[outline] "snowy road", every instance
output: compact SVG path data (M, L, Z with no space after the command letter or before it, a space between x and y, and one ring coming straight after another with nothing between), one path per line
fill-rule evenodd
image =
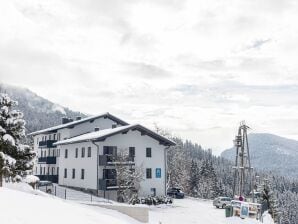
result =
M185 224L183 223L192 224L226 224L227 220L225 217L225 211L222 209L217 209L212 206L212 202L199 199L193 199L187 198L182 200L176 199L173 206L163 206L150 209L149 216L150 224L159 224L160 221L163 224Z
M262 223L256 220L250 219L240 219L239 217L225 218L225 209L217 209L212 206L212 201L205 200L192 198L187 198L185 199L176 199L173 205L168 206L150 207L149 218L149 224L273 224L273 222L270 215L266 215Z

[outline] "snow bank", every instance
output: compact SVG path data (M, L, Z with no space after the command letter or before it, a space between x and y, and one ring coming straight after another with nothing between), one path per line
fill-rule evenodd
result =
M139 222L117 212L101 208L92 209L87 206L69 202L50 196L46 197L31 194L32 191L25 187L24 183L20 184L11 184L7 187L14 187L18 189L22 189L24 192L6 188L0 188L0 222L4 224L51 224L55 223L88 224L139 224Z
M263 215L263 223L266 224L274 224L274 222L271 216L268 212L265 212Z

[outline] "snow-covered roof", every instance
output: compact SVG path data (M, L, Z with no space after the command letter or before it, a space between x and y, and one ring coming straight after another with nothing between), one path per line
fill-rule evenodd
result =
M85 134L71 138L64 140L59 141L53 144L56 145L61 145L70 144L88 141L102 141L109 137L119 133L126 132L130 130L138 130L143 134L147 135L157 140L162 144L167 146L171 146L176 145L176 143L166 138L155 132L150 130L143 126L139 124L131 124L133 125L128 125L115 128L106 129Z
M53 132L63 128L71 127L82 123L86 122L102 117L107 117L112 120L122 125L128 125L128 123L107 112L107 113L102 114L88 117L78 120L73 121L68 123L55 126L41 130L27 134L30 135L28 136L33 135L33 136L36 135L51 132Z

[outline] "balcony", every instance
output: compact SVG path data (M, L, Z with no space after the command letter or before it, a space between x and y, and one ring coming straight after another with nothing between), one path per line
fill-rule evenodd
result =
M49 181L50 181L54 183L58 183L58 175L35 175L42 181L46 181L44 180Z
M115 179L99 179L99 190L111 190L118 189L117 182L117 180Z
M119 165L135 165L134 158L135 157L127 157L125 161L119 161L117 158L117 156L111 155L99 155L99 166L107 166L111 165L112 166L117 164L117 165L121 164Z
M42 148L55 148L57 147L52 144L58 141L56 140L47 140L45 141L40 141L39 143L39 147Z
M38 158L38 163L52 164L56 164L56 157L42 157Z

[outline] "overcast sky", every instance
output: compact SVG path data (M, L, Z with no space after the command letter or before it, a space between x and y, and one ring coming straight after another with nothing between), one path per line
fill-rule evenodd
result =
M41 96L71 109L91 114L97 114L108 111L132 123L141 123L152 128L154 123L184 138L190 139L214 150L217 154L223 149L231 146L239 122L245 119L255 132L269 132L292 138L298 139L298 9L297 1L277 0L155 0L50 0L46 1L34 0L0 0L0 82L27 87Z

